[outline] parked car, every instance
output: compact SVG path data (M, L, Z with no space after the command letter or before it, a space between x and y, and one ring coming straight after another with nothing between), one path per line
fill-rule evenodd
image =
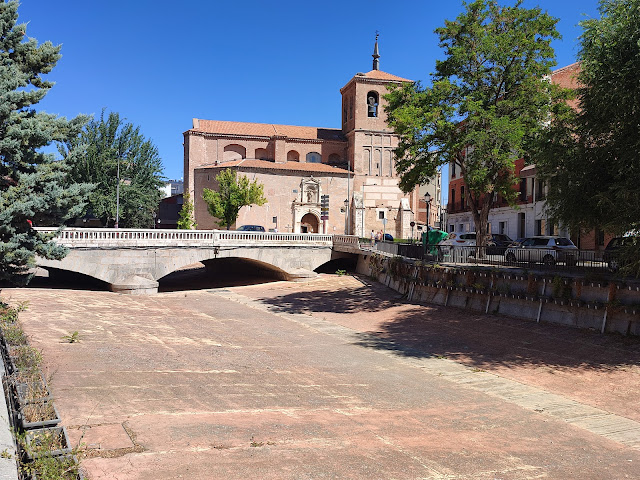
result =
M511 263L522 262L529 262L542 263L546 265L553 265L559 262L563 262L567 265L571 266L576 264L578 259L578 248L574 245L570 239L564 237L548 236L527 237L519 246L511 247L507 248L505 254L506 261Z
M447 253L454 249L456 246L461 247L476 247L476 233L474 232L461 233L451 232L442 240L439 244L443 253Z
M392 242L394 241L394 237L390 234L389 233L385 233L383 236L383 241Z
M257 225L243 225L238 228L237 227L237 231L246 231L261 232L265 232L265 228L263 226Z
M486 249L488 255L504 255L507 248L513 244L513 240L508 236L504 234L491 234L491 239L487 245L487 251Z
M455 247L476 247L477 243L476 232L460 233L452 232L444 239L439 243L442 254L451 254L455 249ZM491 255L504 255L505 251L513 242L511 238L504 234L493 233L487 240L486 247L486 254ZM466 249L460 249L460 251L467 250L467 256L475 256L476 252L471 248Z
M620 249L623 247L640 243L640 237L632 235L627 235L620 237L616 237L610 240L603 253L603 259L608 265L609 270L613 272L617 271L620 266Z

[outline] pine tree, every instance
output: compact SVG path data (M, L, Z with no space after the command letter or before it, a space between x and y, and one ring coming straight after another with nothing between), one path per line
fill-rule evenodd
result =
M192 201L188 192L184 192L183 197L183 205L179 213L179 218L177 224L177 229L197 229L197 224L195 223L193 215L194 211L194 206Z
M34 106L43 99L54 83L43 79L53 68L60 57L60 47L47 42L39 45L35 39L26 38L26 24L18 24L18 1L0 2L0 280L7 280L15 284L26 284L30 278L29 270L36 265L36 255L50 259L61 259L66 255L66 249L50 241L51 237L37 232L30 226L61 225L65 219L75 216L83 210L86 197L92 186L87 184L71 184L67 178L68 166L65 162L55 161L53 154L43 153L40 149L54 142L65 142L79 133L87 118L82 115L71 120L34 110ZM79 152L73 149L69 154L71 158L76 157Z

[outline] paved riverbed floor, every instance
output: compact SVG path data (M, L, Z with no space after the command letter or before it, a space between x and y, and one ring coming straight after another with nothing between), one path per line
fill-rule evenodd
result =
M447 308L407 303L397 293L363 277L326 275L307 283L277 282L247 286L166 292L151 296L127 296L104 292L40 288L2 289L1 297L11 303L30 302L21 318L33 344L43 352L56 405L71 438L84 451L83 465L92 480L237 479L625 479L640 478L640 342L635 339ZM66 343L61 337L78 330L80 343Z

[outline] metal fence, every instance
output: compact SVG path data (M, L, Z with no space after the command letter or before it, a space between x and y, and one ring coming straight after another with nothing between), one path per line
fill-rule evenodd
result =
M423 260L447 264L466 265L488 265L555 270L582 271L588 270L599 271L611 271L610 265L602 256L602 252L587 250L575 250L565 251L557 249L539 249L512 247L443 246L439 245L427 245L426 249L422 244L399 244L396 255Z

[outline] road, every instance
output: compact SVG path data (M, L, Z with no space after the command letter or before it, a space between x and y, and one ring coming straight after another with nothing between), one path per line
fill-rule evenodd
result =
M167 292L147 297L127 296L104 292L41 288L3 289L2 297L11 302L30 301L29 309L21 315L25 330L46 359L56 405L74 443L86 450L83 465L92 480L237 479L594 479L640 478L640 341L446 308L405 303L395 292L356 276L322 275L318 280L304 284L277 282L259 285ZM65 343L62 336L78 330L80 343Z

